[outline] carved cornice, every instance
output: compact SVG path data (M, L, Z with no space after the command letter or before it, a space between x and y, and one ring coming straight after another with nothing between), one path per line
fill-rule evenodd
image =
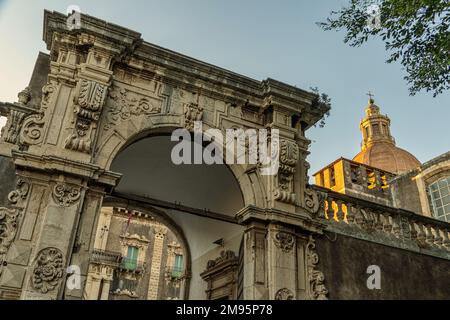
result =
M78 34L86 34L96 39L89 41L90 45L103 42L107 44L105 47L113 51L124 63L124 67L133 72L135 71L142 75L147 73L149 77L160 79L164 82L173 84L191 91L199 91L201 86L202 94L212 97L219 97L223 101L240 105L248 101L258 108L265 109L267 100L288 113L302 113L305 117L305 121L308 127L317 122L328 109L321 106L313 105L316 98L315 94L269 78L263 81L255 80L197 60L143 41L139 33L130 30L87 15L81 14L81 28L71 33ZM67 16L61 13L45 11L44 18L44 36L48 49L51 49L53 32L68 33L66 25Z
M97 165L75 161L67 158L63 158L55 156L39 156L23 151L13 150L12 154L16 166L20 168L25 168L39 171L65 173L83 178L88 178L95 181L99 184L109 186L115 186L118 182L120 180L121 174L116 173L102 169Z

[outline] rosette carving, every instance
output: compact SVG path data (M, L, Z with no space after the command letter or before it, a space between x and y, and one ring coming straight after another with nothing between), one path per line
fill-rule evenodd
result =
M64 274L64 261L62 252L58 249L49 247L40 251L36 259L33 271L32 280L33 288L43 293L46 293L55 289L59 284Z

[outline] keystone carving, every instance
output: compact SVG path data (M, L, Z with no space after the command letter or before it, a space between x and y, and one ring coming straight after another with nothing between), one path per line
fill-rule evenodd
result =
M190 104L185 104L184 109L184 124L185 128L189 130L193 130L194 128L194 122L197 121L201 121L201 120L203 116L203 108L198 105L199 104L193 103L188 103Z
M78 97L77 95L74 99L75 107L74 106L75 120L75 125L73 133L65 139L65 148L86 153L91 153L91 137L93 129L95 128L100 116L101 110L103 106L107 91L107 86L93 81L81 79L83 80L80 80Z
M63 254L59 249L50 247L40 251L36 259L33 271L32 282L33 288L42 293L46 293L55 289L58 285L63 276L64 272Z
M62 183L57 183L54 187L52 192L54 201L60 206L63 207L68 207L72 205L80 199L81 193L81 188L77 186L73 186Z

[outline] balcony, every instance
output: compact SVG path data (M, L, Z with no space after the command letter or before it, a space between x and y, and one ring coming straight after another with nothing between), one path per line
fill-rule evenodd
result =
M183 278L185 274L184 273L184 268L182 267L172 266L166 268L166 274L167 278L173 281L179 280Z
M118 267L120 269L118 270L136 273L140 273L144 271L146 266L145 262L127 258L128 257L121 257L120 263Z
M116 267L118 267L122 258L120 253L109 251L97 249L94 249L94 250L91 257L91 262L94 263L102 264L111 266Z

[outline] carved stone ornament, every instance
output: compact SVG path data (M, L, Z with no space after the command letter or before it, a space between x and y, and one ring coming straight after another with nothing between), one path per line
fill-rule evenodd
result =
M224 262L233 260L237 259L235 252L230 250L222 250L219 257L213 260L209 260L207 263L207 267L206 270L208 270Z
M37 114L33 114L26 117L23 121L20 136L20 143L27 145L33 145L40 144L43 139L43 128L45 123L43 119L44 115L41 113Z
M77 186L74 186L62 183L59 183L54 186L52 194L55 202L62 207L68 207L72 205L80 199L81 193L81 188Z
M18 211L14 209L10 209L2 207L0 207L0 255L6 254L7 251L15 236L17 229L17 223Z
M291 290L290 290L286 288L281 288L283 289L278 290L275 295L275 300L292 300L294 299L294 295Z
M9 113L9 116L6 124L3 130L3 138L5 142L11 143L15 144L17 142L24 117L25 117L25 113L12 109L11 109Z
M203 116L203 108L198 105L199 104L193 103L188 103L190 104L185 104L184 109L184 124L185 128L189 130L193 130L194 128L194 122L197 121L201 121L201 120Z
M64 261L62 252L59 249L50 247L45 249L41 250L37 256L34 266L33 270L32 281L33 288L41 292L42 293L46 293L55 289L58 285L64 274Z
M309 286L309 292L311 299L318 300L327 300L328 291L326 288L324 283L325 279L324 275L321 271L317 270L317 266L319 259L317 252L315 250L315 242L311 235L308 242L306 247L307 255L307 266Z
M105 99L107 92L107 86L93 81L83 79L80 80L78 96L75 97L75 105L74 109L75 117L75 126L72 134L65 139L65 148L86 153L90 153L91 149L91 133L99 118Z
M17 204L18 201L26 199L27 194L28 194L30 186L28 182L21 178L20 177L17 181L16 185L17 189L13 191L8 194L8 200L13 204Z
M293 247L295 242L295 238L292 234L280 231L276 233L273 240L274 240L275 245L279 248L284 252L287 253L291 251Z
M113 125L117 125L121 121L129 120L132 116L139 116L143 115L156 114L161 111L161 106L153 104L150 99L144 96L127 90L123 88L116 88L109 93L110 103L108 103L108 110L106 116L106 123L104 127L105 130L109 130Z
M47 83L47 84L43 86L42 91L41 108L46 109L50 103L54 92L56 91L56 86L52 83Z
M296 196L294 192L293 181L293 176L295 172L295 167L299 159L299 148L296 142L284 139L280 139L280 145L279 168L278 174L277 185L274 194L276 200L283 202L295 204L296 202Z
M324 202L326 196L322 193L314 190L310 187L308 186L305 191L304 194L304 205L307 211L312 214L316 214L320 211L318 210L323 210Z

